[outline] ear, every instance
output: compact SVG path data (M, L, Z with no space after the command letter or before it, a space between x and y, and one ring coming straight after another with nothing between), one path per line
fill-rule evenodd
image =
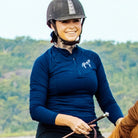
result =
M52 24L50 24L51 26L51 28L54 32L55 30Z

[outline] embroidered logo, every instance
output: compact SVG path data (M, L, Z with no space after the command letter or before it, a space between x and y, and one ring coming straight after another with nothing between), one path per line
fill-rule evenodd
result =
M68 4L69 14L76 14L76 13L72 0L67 0Z
M88 61L82 63L82 67L86 68L89 67L91 68L90 59L86 60Z

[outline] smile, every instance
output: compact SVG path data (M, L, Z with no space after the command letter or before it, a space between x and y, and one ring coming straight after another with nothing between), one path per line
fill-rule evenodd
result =
M70 31L68 32L65 33L73 34L77 32L76 31Z

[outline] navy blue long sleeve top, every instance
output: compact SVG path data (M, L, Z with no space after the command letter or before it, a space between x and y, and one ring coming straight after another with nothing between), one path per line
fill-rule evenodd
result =
M34 64L31 75L30 80L30 112L32 119L45 124L50 125L55 125L55 120L56 116L60 113L75 116L80 118L86 122L89 122L96 118L94 103L93 96L95 95L100 106L103 112L109 112L110 116L109 115L109 120L114 124L118 118L123 117L122 113L111 92L100 57L94 52L89 50L86 50L78 46L74 48L71 55L67 50L59 48L53 46L44 53L44 54L37 58Z

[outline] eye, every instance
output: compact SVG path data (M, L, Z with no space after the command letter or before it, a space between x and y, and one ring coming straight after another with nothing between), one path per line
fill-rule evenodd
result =
M66 24L67 23L74 22L72 23L77 23L81 22L81 19L73 19L71 20L64 20L59 22Z
M59 21L62 23L69 23L69 20L62 20L64 21Z
M76 23L81 22L81 19L75 19L72 21Z

